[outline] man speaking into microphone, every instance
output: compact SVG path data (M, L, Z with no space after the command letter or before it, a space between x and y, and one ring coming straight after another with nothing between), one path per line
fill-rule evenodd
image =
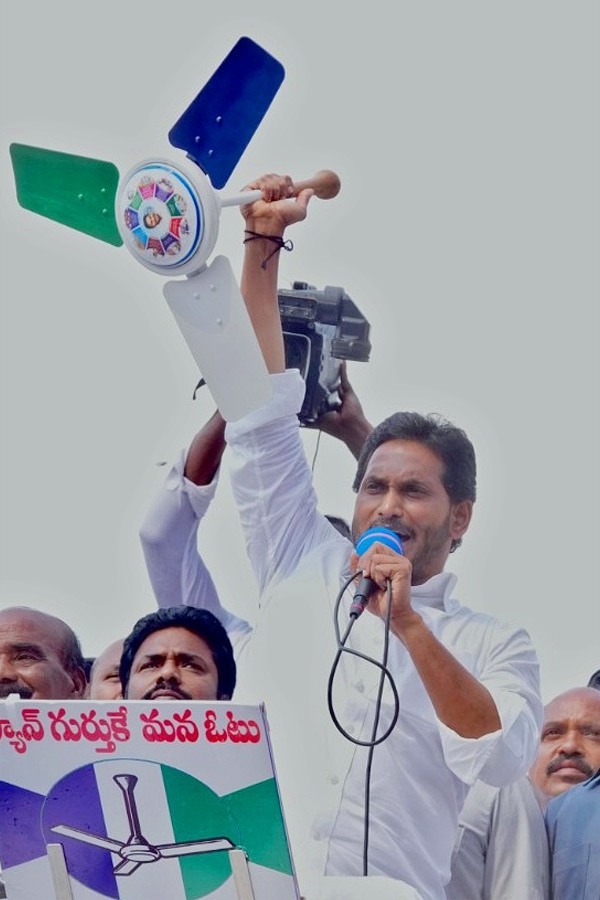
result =
M324 698L335 646L333 608L342 583L357 570L377 585L347 641L351 648L375 658L383 645L389 581L391 591L389 667L399 695L399 716L389 738L374 748L370 780L368 875L402 879L428 900L443 899L458 816L468 785L478 778L498 786L524 775L534 756L542 717L537 660L528 635L487 615L474 613L452 598L456 577L443 571L450 552L458 547L471 521L476 485L475 454L466 434L446 421L411 413L397 413L375 428L362 448L354 488L357 494L352 526L354 541L368 529L381 525L400 535L404 555L377 541L360 557L320 514L296 419L305 387L297 371L285 372L284 346L277 297L277 253L262 265L287 226L305 218L311 191L296 196L288 177L265 176L250 186L263 190L263 199L243 209L246 231L265 236L246 243L241 287L273 381L274 396L267 406L227 426L233 486L261 596L261 611L238 679L266 700L294 851L300 834L303 844L302 863L312 871L341 876L363 875L365 772L369 749L344 738L332 724ZM353 654L346 655L334 692L337 716L355 739L371 740L380 670ZM394 705L388 697L381 707L380 734L391 719ZM341 603L348 616L352 596Z
M311 190L295 191L291 178L268 175L249 186L263 191L263 198L243 208L246 233L242 291L272 379L273 395L266 406L226 426L233 487L261 600L252 636L238 657L238 699L265 700L285 812L301 887L307 898L328 896L324 883L342 881L335 898L421 897L425 900L443 900L459 813L469 786L478 778L500 787L525 774L535 754L542 716L536 656L527 633L462 606L453 596L456 577L444 569L448 555L458 547L471 522L476 486L475 453L465 433L441 418L397 412L371 432L361 451L354 488L357 494L352 526L354 543L371 528L389 529L399 540L397 548L377 540L360 553L320 514L297 422L305 385L297 371L287 371L277 296L278 253L286 227L306 218ZM332 705L343 732L334 723L327 701L332 664L338 650L334 613L344 629L353 621L331 689ZM373 583L351 619L353 585L338 598L354 572ZM386 669L396 688L381 690L380 677L383 646L387 647ZM398 882L414 887L409 895ZM193 484L181 489L193 494Z

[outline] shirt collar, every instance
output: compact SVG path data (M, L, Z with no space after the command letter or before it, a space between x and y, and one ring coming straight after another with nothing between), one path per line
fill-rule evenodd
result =
M441 572L420 585L412 585L411 590L411 600L423 606L433 608L453 614L460 608L460 602L451 596L458 579L456 575L450 572ZM351 574L348 557L342 575L343 580L349 579ZM344 555L348 550L344 549Z
M450 572L443 572L434 576L422 584L412 586L411 591L411 601L415 601L426 606L443 610L449 613L453 613L457 611L459 607L459 602L451 596L455 585L457 581L457 576Z

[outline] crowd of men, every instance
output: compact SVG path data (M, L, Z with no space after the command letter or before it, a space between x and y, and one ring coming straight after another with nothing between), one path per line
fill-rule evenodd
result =
M79 642L67 624L38 610L13 607L0 610L0 698L17 693L24 699L227 700L232 698L266 703L284 807L302 891L308 897L444 900L598 900L600 893L599 846L600 693L595 672L588 686L571 686L542 709L536 653L527 632L464 606L454 598L455 577L445 570L448 556L459 547L471 523L476 494L476 454L465 432L440 417L398 412L372 429L342 368L339 408L322 416L319 427L343 441L357 459L356 500L350 540L341 527L320 513L297 422L305 385L297 371L287 371L277 298L277 252L287 228L306 217L312 191L295 194L290 178L271 175L252 183L264 197L243 209L247 235L241 289L272 380L273 396L264 407L227 424L215 413L177 462L141 528L142 546L158 607L96 657L88 673ZM261 603L252 624L228 611L199 553L198 528L215 494L223 452L228 452L234 492ZM401 538L402 554L377 539L358 554L355 541L370 529L387 529ZM336 724L326 696L332 662L338 652L342 655L334 700ZM357 576L368 579L363 612L352 605ZM334 618L350 623L341 652ZM380 678L383 651L388 687Z

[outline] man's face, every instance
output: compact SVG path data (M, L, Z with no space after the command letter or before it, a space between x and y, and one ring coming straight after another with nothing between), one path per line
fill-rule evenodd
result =
M600 692L592 688L577 688L555 698L545 709L545 717L538 754L530 771L530 777L539 790L548 798L556 796L590 777L600 766Z
M18 693L22 699L75 699L83 696L85 689L85 677L83 672L68 672L64 666L63 653L65 634L59 622L50 617L32 610L11 609L0 611L0 697L5 697L12 693Z
M114 700L122 697L122 689L119 674L119 667L123 646L123 640L118 640L107 647L98 657L93 664L90 682L89 693L90 699L99 700Z
M420 584L442 571L453 540L460 538L468 528L473 504L469 501L452 503L442 482L443 464L437 455L420 442L395 439L382 443L372 455L357 495L352 530L354 541L367 529L376 526L385 526L401 535L405 555L413 566L412 584Z
M218 700L218 671L208 644L199 636L183 627L169 627L154 632L147 637L139 647L132 664L127 693L128 699L179 700Z
M149 211L149 212L145 214L143 220L146 227L151 229L155 227L159 224L161 220L161 216L157 212L153 211Z

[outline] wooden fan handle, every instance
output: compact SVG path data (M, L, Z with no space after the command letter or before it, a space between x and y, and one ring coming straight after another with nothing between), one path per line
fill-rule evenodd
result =
M340 179L337 174L330 170L320 170L311 178L298 182L294 182L294 195L296 196L303 190L309 188L314 190L315 196L321 199L330 199L335 197L339 192L341 185Z

